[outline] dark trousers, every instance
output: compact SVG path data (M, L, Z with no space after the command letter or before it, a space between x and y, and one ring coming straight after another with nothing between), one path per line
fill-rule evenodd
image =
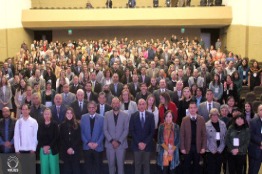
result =
M200 158L200 154L198 153L197 152L196 146L195 145L191 145L191 148L189 154L184 155L184 164L183 168L184 174L199 174L200 172L200 164L199 166ZM192 166L191 163L191 162L193 162Z
M232 155L230 152L228 156L228 161L229 173L232 174L243 174L244 172L244 168L246 160L246 155Z
M249 165L248 174L258 174L259 170L260 170L261 162L262 162L261 159L257 159L251 158L249 155Z
M170 166L166 166L168 167L164 167L162 171L162 174L175 174L175 170L173 169L174 170L170 170Z
M141 170L143 165L143 174L150 174L150 152L140 151L135 151L134 153L135 173L136 174L142 174Z
M80 162L78 157L74 156L70 156L69 158L66 158L62 161L64 161L63 168L63 174L80 174Z
M85 173L90 174L103 174L102 164L103 156L103 152L98 152L94 150L85 150L84 152L85 168Z
M217 153L215 154L211 154L213 153L209 152L207 153L206 154L206 161L207 173L210 174L220 174L221 170L222 162L222 154Z

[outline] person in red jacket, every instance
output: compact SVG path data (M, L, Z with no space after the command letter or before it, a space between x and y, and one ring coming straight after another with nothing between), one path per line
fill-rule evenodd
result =
M168 93L164 92L160 94L160 98L159 111L159 124L164 123L164 113L169 110L171 110L174 114L173 122L176 123L178 117L177 108L176 104L173 102L172 102L170 97Z

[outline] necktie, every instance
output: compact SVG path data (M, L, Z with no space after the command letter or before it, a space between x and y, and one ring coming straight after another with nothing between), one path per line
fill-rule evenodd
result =
M145 76L142 76L142 81L144 84L145 80Z
M104 115L104 105L100 105L100 113L103 117Z
M90 93L87 93L87 101L90 101Z
M60 107L58 105L57 108L57 115L59 119L60 110Z
M82 106L82 102L81 103L80 101L79 106L82 113L83 107Z
M144 128L144 125L145 121L143 113L141 113L141 127Z
M65 93L65 99L67 99L67 95L69 95Z
M92 90L94 93L95 83L95 82L92 82Z
M209 111L210 113L211 107L211 103L209 103L209 109L208 107Z
M117 95L117 84L114 84L115 95L116 93Z
M196 118L195 117L191 117L192 122L193 121L196 121Z

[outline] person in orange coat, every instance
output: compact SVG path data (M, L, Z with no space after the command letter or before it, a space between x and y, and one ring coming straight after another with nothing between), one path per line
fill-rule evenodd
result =
M175 103L171 101L171 99L168 93L166 92L164 92L160 94L160 98L159 113L159 124L164 123L164 113L169 110L170 110L174 113L173 122L176 123L178 116L177 107Z

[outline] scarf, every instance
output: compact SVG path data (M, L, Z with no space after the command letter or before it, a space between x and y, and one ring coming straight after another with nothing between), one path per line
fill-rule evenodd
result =
M164 141L164 146L167 148L164 148L163 161L163 166L168 166L170 161L172 161L173 157L173 154L169 154L168 151L169 149L173 149L174 145L174 140L175 136L174 129L174 125L169 123L164 123L164 129L163 133Z

